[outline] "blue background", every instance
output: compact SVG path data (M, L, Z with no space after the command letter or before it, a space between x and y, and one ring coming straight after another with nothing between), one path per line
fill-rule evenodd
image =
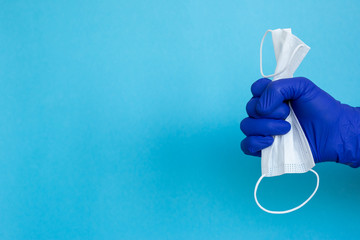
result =
M0 1L0 239L305 239L358 239L360 220L360 170L333 163L322 163L315 167L320 176L320 189L311 202L299 211L286 215L272 215L262 212L253 201L253 188L260 174L260 159L243 155L239 146L243 136L239 129L239 122L246 116L245 105L251 96L249 87L259 76L259 48L261 37L267 29L292 27L294 33L312 48L296 74L308 77L336 98L351 105L359 105L360 73L360 1L196 1L36 1ZM289 175L265 179L259 190L259 200L268 208L281 210L296 206L311 193L315 185L315 178L310 172L302 175ZM265 43L264 61L266 73L271 73L275 64L270 36Z

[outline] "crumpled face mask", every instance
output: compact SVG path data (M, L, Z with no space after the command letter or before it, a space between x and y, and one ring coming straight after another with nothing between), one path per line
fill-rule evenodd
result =
M315 194L319 185L319 175L312 169L315 165L311 150L309 144L298 120L290 104L290 114L285 120L291 124L291 129L287 134L274 136L274 141L272 145L262 150L261 155L261 163L262 175L257 182L254 191L254 197L257 204L261 209L269 213L276 214L282 214L292 212L304 206ZM310 49L304 42L291 33L291 29L267 30L262 39L260 47L260 71L263 77L268 78L273 77L273 81L284 78L292 78L294 73ZM284 211L274 211L268 210L261 206L257 199L257 191L259 184L264 177L269 177L278 176L287 173L304 173L309 171L313 172L317 178L316 188L309 198L297 207ZM271 31L277 65L274 74L268 75L264 75L262 68L262 48L265 37Z

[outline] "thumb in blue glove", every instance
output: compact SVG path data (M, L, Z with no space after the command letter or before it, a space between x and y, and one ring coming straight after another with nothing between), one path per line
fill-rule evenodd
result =
M356 167L360 166L360 109L343 104L336 100L305 77L297 77L295 78L278 80L273 82L265 78L260 79L253 84L251 88L253 97L248 103L246 109L249 117L244 119L241 123L241 129L247 137L241 142L241 147L245 154L256 156L261 156L261 150L269 146L273 143L273 135L277 135L286 134L291 128L290 124L284 120L288 115L290 110L286 102L290 101L294 111L308 140L315 162L334 161Z

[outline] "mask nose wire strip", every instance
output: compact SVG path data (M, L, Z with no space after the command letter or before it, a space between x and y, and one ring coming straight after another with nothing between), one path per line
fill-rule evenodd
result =
M263 71L262 62L262 49L264 40L267 34L273 30L267 30L264 35L261 41L260 48L260 69L261 75L265 78L269 78L274 77L282 73L286 70L287 66L290 63L297 52L301 47L305 47L305 45L303 44L298 45L294 50L288 61L288 63L281 71L279 71L276 73L268 75L264 75Z
M254 196L256 204L264 211L269 213L276 214L284 214L292 212L301 208L302 207L311 200L312 197L314 196L318 189L319 185L319 176L317 172L311 169L310 170L316 175L317 179L317 182L316 187L314 191L307 200L306 199L303 203L296 207L288 210L282 211L273 211L265 209L258 201L257 196L257 191L259 184L261 181L265 176L266 175L262 175L257 182L254 191Z

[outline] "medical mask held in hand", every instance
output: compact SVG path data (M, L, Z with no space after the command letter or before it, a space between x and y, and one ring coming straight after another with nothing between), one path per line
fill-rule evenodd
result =
M290 114L286 119L291 125L291 129L287 134L283 135L274 136L274 141L272 145L262 150L261 155L261 161L262 175L256 184L254 192L255 201L260 208L268 213L279 214L288 213L297 210L303 206L313 197L317 190L319 185L319 175L312 169L315 165L311 150L309 144L298 120L290 104ZM273 77L273 81L284 78L292 78L294 73L310 49L307 45L291 33L291 29L277 29L275 30L268 30L265 34L261 42L260 51L260 70L263 77L268 78ZM256 193L260 182L265 177L278 176L287 173L304 173L311 170L317 177L317 184L315 190L307 200L300 205L292 209L284 211L271 211L266 209L259 204ZM265 76L263 73L262 66L262 46L266 35L271 31L277 65L274 74Z

